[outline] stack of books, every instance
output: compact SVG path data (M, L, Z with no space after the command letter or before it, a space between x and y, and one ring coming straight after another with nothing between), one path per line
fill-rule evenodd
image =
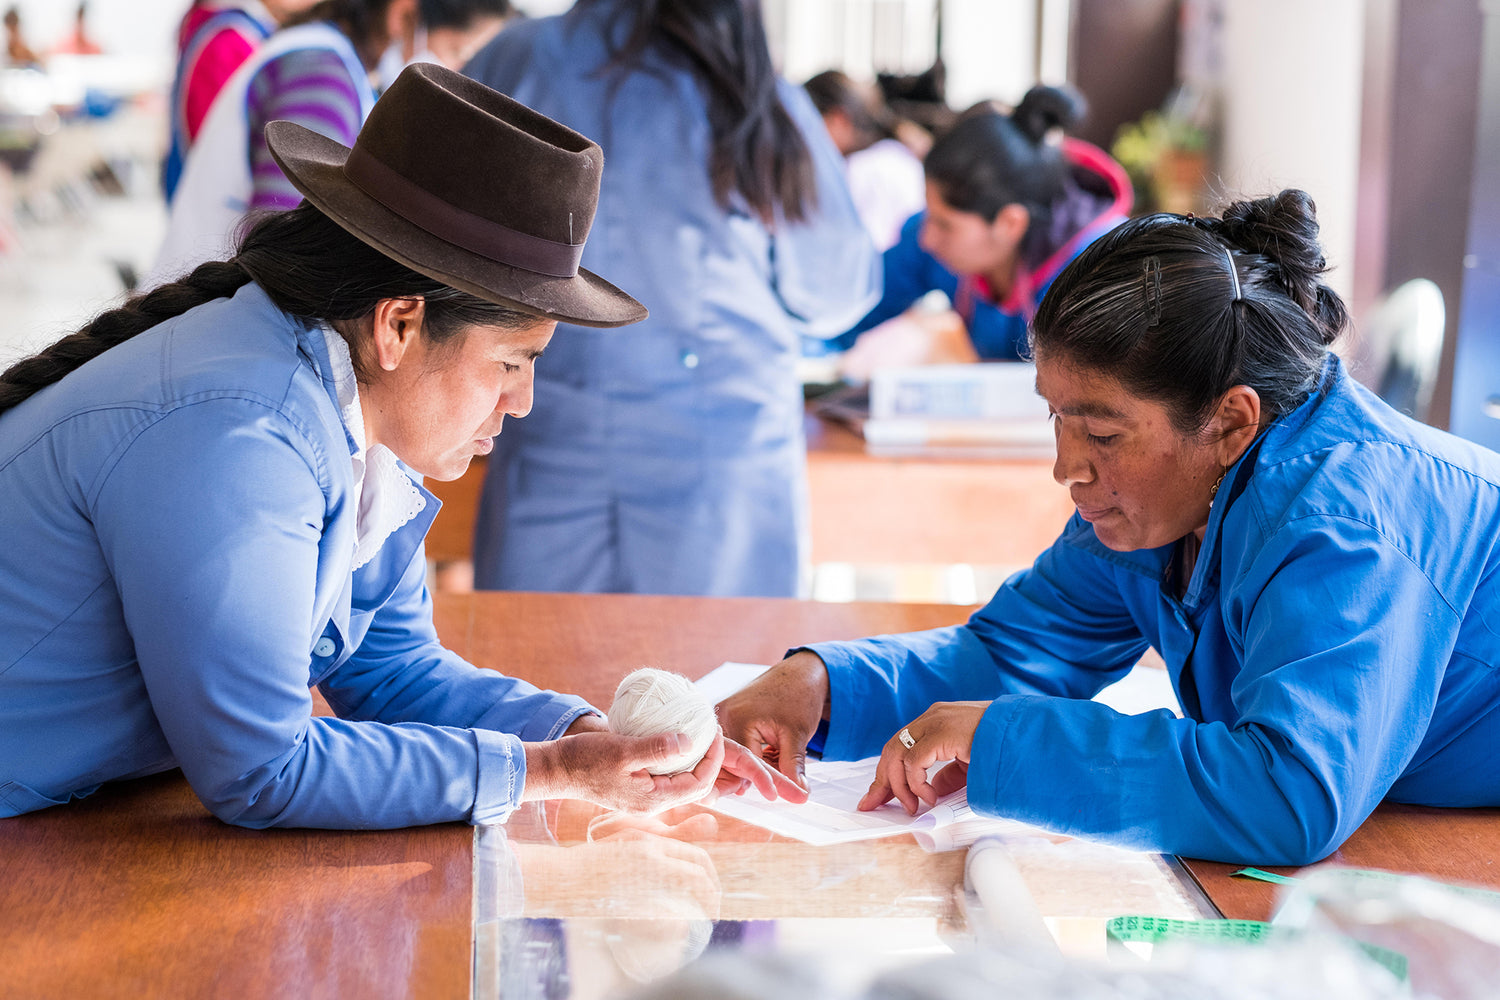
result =
M958 453L1047 458L1056 452L1046 402L1035 393L1035 367L1021 362L914 366L875 370L869 384L869 413L859 428L871 453Z

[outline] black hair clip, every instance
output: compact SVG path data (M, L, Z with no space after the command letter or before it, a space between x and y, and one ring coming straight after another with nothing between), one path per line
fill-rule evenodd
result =
M1144 283L1144 298L1148 328L1157 326L1161 319L1163 295L1161 265L1159 257L1153 255L1146 258L1143 265Z

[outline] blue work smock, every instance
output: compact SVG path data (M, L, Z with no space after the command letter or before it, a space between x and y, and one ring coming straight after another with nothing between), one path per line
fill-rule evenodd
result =
M1176 547L1112 552L1077 515L1032 568L1014 575L965 626L812 647L828 665L833 700L825 755L846 760L876 754L893 733L938 701L991 700L974 735L967 796L977 810L1134 847L1235 863L1306 865L1337 849L1383 799L1436 806L1500 806L1500 774L1493 765L1500 726L1500 456L1399 415L1329 360L1324 385L1303 406L1270 425L1227 475L1212 509L1200 554L1182 597L1172 572ZM1186 716L1163 710L1128 717L1087 699L1129 671L1149 646L1162 655Z
M12 816L88 794L104 782L180 767L204 805L223 820L245 826L364 828L503 819L519 801L526 775L523 742L557 737L588 705L467 663L440 645L432 624L422 540L439 504L425 489L426 509L386 539L370 563L351 573L356 533L352 441L341 419L323 334L277 309L258 286L248 283L231 298L211 301L114 347L0 416L0 730L0 816ZM339 717L312 717L311 684L317 686Z
M1036 266L1018 265L1015 283L1003 300L997 299L984 279L976 275L958 275L920 246L920 234L927 213L917 213L903 225L898 241L883 253L883 295L874 308L847 331L827 341L824 349L845 350L852 346L859 335L898 316L930 292L943 292L964 324L978 356L984 360L1016 360L1026 356L1028 324L1045 293L1062 269L1097 238L1127 219L1134 198L1129 180L1123 169L1098 147L1070 138L1061 147L1071 172L1065 195L1053 206L1055 234L1050 234L1053 250Z
M607 0L506 28L464 72L598 141L605 155L600 202L581 263L638 298L651 312L641 324L615 330L562 327L536 366L535 407L525 420L508 424L491 457L476 530L476 582L481 588L729 595L791 596L798 592L808 561L803 401L797 367L803 333L824 337L846 329L875 302L879 287L879 261L848 193L842 162L806 93L781 81L779 97L810 148L818 201L804 222L767 224L737 200L728 211L715 200L708 167L711 136L703 89L682 58L652 48L642 55L642 68L621 77L608 68L610 24L623 39L637 5Z

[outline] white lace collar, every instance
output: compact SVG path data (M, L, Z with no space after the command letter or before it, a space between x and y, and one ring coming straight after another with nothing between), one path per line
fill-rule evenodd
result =
M397 458L388 448L379 444L367 449L364 423L357 383L348 346L342 337L325 322L320 326L328 351L333 381L343 421L357 448L351 457L354 482L354 502L357 510L356 539L352 569L357 570L370 562L386 539L424 509L427 502L409 476L399 467Z

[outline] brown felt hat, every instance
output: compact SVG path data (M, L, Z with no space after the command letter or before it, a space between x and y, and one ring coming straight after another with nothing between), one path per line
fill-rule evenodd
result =
M597 205L603 161L602 150L586 137L477 82L438 65L422 63L407 67L377 102L351 149L291 121L273 121L265 127L269 148L286 175L310 203L367 244L422 274L490 301L547 319L595 327L619 326L644 319L648 311L631 296L578 265Z

